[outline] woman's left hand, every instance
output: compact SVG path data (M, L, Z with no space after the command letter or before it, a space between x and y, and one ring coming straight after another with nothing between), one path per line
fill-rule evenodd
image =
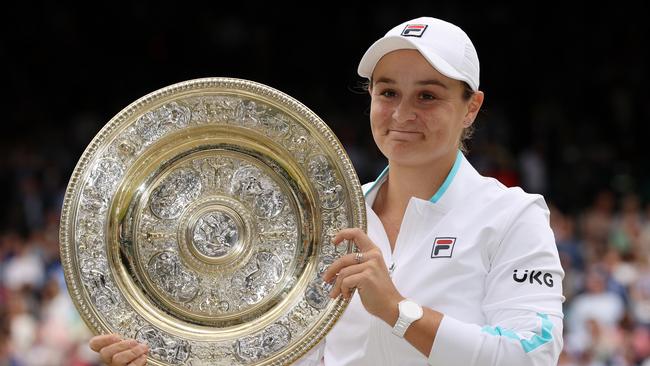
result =
M331 298L341 295L345 298L350 298L356 287L362 303L368 312L389 322L397 319L397 309L398 303L405 298L398 292L391 279L380 249L375 245L363 230L356 228L340 230L333 239L334 244L338 245L344 240L353 241L361 252L344 255L329 266L322 278L327 282L336 281L330 293Z

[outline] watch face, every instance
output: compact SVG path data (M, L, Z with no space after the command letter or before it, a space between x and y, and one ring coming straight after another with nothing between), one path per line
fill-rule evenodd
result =
M400 310L406 317L411 318L419 318L422 314L422 308L417 304L411 301L406 301L400 304Z

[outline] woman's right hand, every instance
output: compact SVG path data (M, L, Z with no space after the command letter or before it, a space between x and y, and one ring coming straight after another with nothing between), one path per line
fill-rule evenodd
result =
M141 344L132 339L124 340L119 336L114 334L96 336L90 339L89 345L92 350L99 353L101 360L110 366L142 366L147 364L147 352L150 350L146 344Z

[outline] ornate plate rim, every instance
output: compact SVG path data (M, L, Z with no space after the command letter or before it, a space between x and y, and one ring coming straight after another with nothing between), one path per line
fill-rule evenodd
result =
M328 143L328 147L339 159L336 163L348 184L351 212L354 222L349 226L356 226L366 230L366 221L365 202L358 178L350 160L342 145L328 125L312 111L297 100L282 92L263 84L243 79L212 77L189 80L171 85L150 93L138 99L119 112L97 133L83 153L74 169L65 193L61 215L59 238L61 260L69 293L79 313L86 324L95 334L104 334L112 331L97 314L90 302L79 274L73 270L79 267L77 261L74 234L70 230L75 227L76 207L72 204L78 201L84 181L84 177L92 163L101 157L105 142L127 126L126 123L145 106L152 108L162 105L172 97L198 89L209 88L218 88L224 91L232 91L241 92L279 107L286 113L293 117L305 127L323 137ZM318 327L315 338L298 342L291 352L278 359L265 360L258 364L290 364L306 353L322 340L340 317L350 300L337 299L334 315ZM150 359L151 364L165 365L154 359Z

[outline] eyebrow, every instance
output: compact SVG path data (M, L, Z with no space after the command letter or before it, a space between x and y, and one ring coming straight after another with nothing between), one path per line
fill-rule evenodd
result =
M426 79L428 80L423 80L416 82L416 85L436 85L441 87L445 89L449 89L447 85L446 85L442 82L436 79ZM384 77L381 77L375 81L375 84L381 83L394 84L396 83L396 81L392 79Z

